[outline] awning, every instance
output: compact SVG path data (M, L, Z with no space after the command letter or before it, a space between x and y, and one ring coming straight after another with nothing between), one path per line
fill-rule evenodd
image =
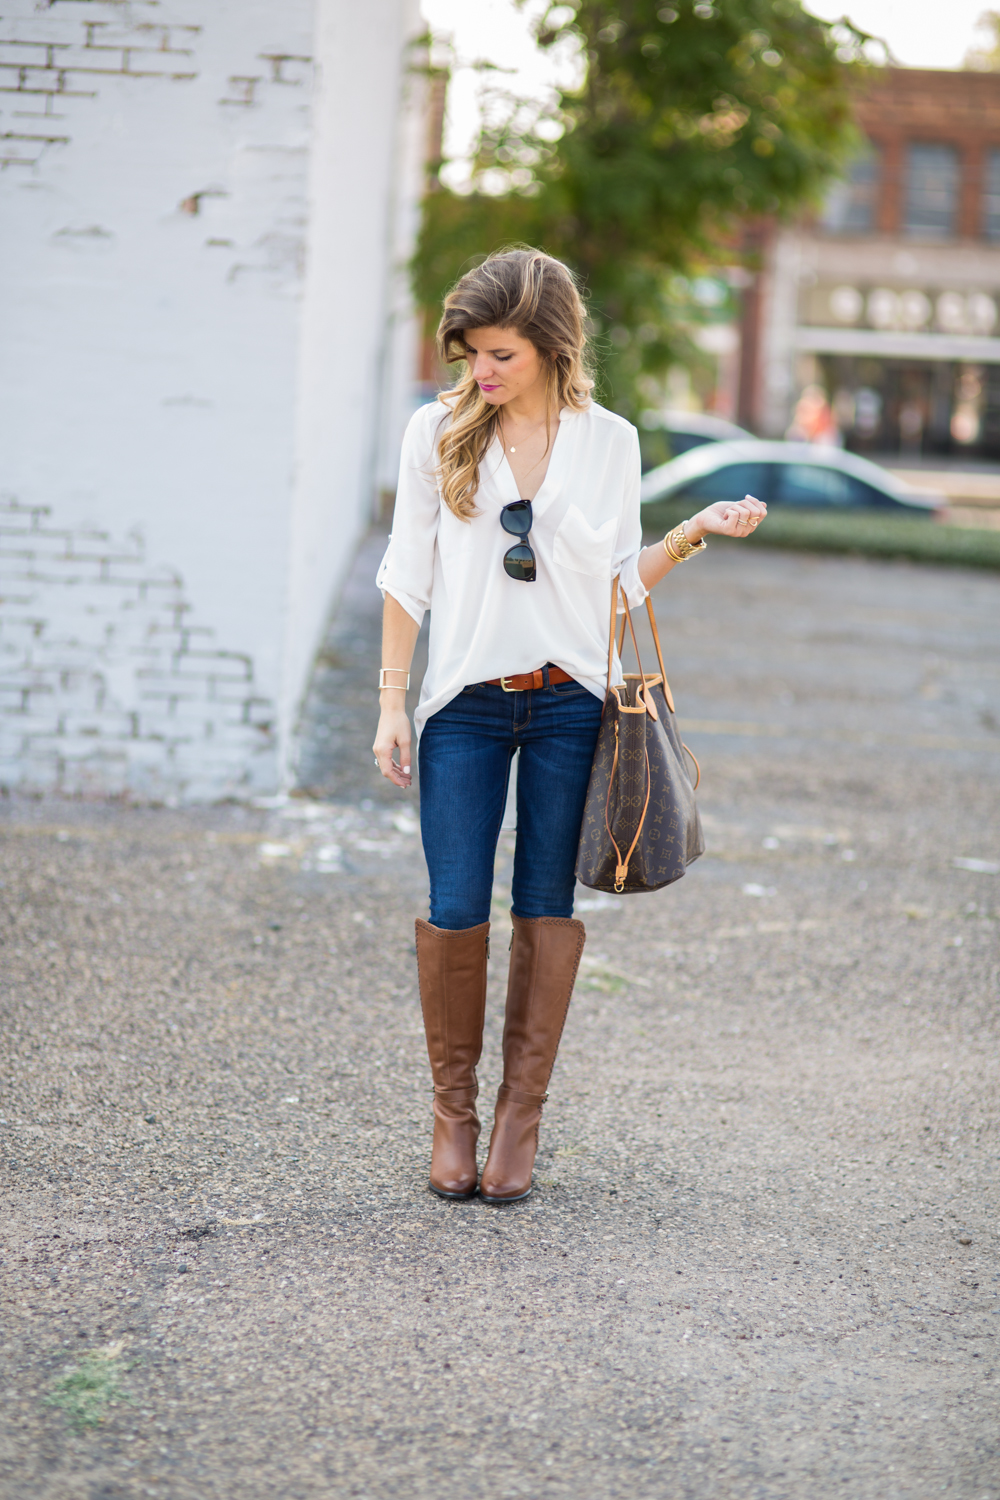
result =
M933 361L958 361L974 363L1000 363L1000 338L929 333L916 333L828 327L800 326L795 329L794 341L796 348L806 352Z

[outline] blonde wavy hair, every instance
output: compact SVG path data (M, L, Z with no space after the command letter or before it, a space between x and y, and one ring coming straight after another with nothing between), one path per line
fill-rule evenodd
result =
M492 253L482 264L462 277L444 299L442 316L437 332L437 347L443 362L452 363L467 357L466 334L475 329L493 327L512 330L530 341L547 364L550 398L547 416L547 441L552 442L548 423L553 409L584 410L594 384L586 365L585 309L573 275L563 263L534 248L514 248ZM449 410L452 418L440 440L437 477L445 503L456 516L467 522L478 514L475 501L479 483L479 468L497 430L501 409L486 402L469 367L439 399Z

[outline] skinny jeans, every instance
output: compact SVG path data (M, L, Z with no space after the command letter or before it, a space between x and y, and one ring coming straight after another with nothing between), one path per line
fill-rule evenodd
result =
M421 836L430 879L430 922L445 930L462 930L489 920L496 849L505 808L512 757L519 751L516 797L517 828L512 889L512 912L522 919L572 916L577 848L587 788L602 712L602 701L575 681L512 693L485 683L470 685L424 724L419 750Z

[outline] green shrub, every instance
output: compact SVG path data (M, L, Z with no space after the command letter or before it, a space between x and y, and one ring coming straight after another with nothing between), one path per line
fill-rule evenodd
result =
M815 552L831 552L883 557L899 557L926 562L1000 569L1000 530L975 529L936 524L932 520L885 512L784 509L775 505L758 531L745 541L747 545ZM658 537L691 515L692 502L680 505L670 500L643 505L641 514L645 533Z

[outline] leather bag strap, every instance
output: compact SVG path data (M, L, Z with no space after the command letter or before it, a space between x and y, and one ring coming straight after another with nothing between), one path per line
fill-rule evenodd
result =
M617 602L620 579L620 574L613 579L611 598L611 613L609 631L609 640L607 670L606 699L610 695L617 620Z
M665 670L660 640L651 595L647 594L646 603L651 629L663 686L664 696L671 713L676 712Z
M621 894L627 877L630 859L637 845L647 816L651 793L651 773L648 750L644 751L646 774L646 794L643 808L633 840L624 857L615 839L610 823L610 800L619 758L619 730L617 718L615 724L615 748L605 807L605 826L616 855L615 890ZM646 682L627 596L623 589L621 594L625 617L622 629L622 642L626 623L630 633L638 664L641 686L639 694L643 707L655 719L656 714L651 702L646 700ZM617 599L620 583L620 576L614 580L612 595L612 609L609 632L608 682L607 695L610 696L612 668L617 624Z
M611 612L610 621L606 697L611 691L611 679L616 638L618 591L620 587L620 575L615 578L612 587ZM643 685L645 688L645 678L643 671L629 605L624 589L621 589L621 598L624 609L624 617L622 627L622 642L623 644L626 621L630 632Z
M645 675L643 670L629 604L624 590L622 590L622 599L626 619L637 661L643 693L643 701L645 702L644 692L645 688Z
M682 748L690 758L694 765L696 770L696 780L693 787L693 791L697 791L700 784L701 775L700 764L697 758L686 744L682 741Z
M620 575L613 581L612 592L611 619L609 634L609 645L606 696L610 693L612 669L616 635L619 657L623 650L626 628L630 630L641 675L642 667L627 598L622 588L621 595L624 608L620 636L617 631L617 606ZM646 605L666 703L671 713L675 713L675 707L665 669L661 645L651 594L646 594ZM642 680L645 689L645 677L643 673Z
M609 818L611 792L615 783L615 772L617 768L619 747L618 740L618 725L616 720L615 731L615 749L605 808L605 827L616 855L615 889L618 894L623 892L628 873L629 862L639 840L648 810L651 793L651 774L648 751L645 751L646 777L646 795L642 813L632 842L623 859L621 852L613 833Z

